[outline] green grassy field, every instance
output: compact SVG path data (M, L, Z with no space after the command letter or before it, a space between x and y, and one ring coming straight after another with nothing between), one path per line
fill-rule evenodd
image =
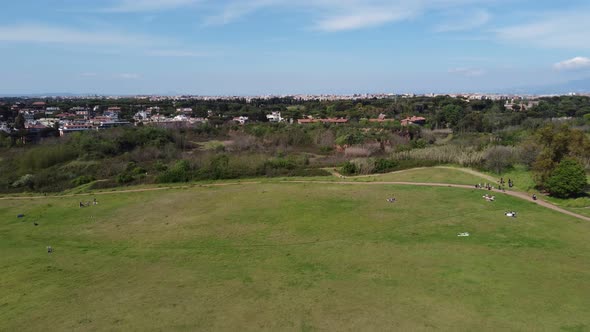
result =
M260 183L218 187L205 187L97 196L100 205L79 209L79 197L0 201L0 331L66 330L70 331L187 330L305 331L324 330L441 330L590 331L590 224L512 197L500 196L495 204L483 201L479 190L370 185ZM502 214L507 210L518 210L520 216L513 221ZM456 237L459 232L471 232L470 238ZM390 195L397 198L395 205L385 202ZM52 255L45 252L48 244L56 250ZM20 213L27 215L23 220L15 218Z
M458 169L448 168L444 168L418 168L397 172L364 177L352 178L354 181L369 182L373 181L396 182L413 182L436 183L447 183L467 185L473 185L491 181L475 175L467 173Z

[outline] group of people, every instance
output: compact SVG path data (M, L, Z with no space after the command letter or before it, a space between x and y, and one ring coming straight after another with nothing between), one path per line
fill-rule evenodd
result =
M94 198L93 202L89 202L83 203L81 200L79 203L80 208L92 206L90 205L98 205L98 202L96 198Z
M393 198L388 198L387 201L389 203L394 203L396 202L396 198L392 197Z
M477 184L476 183L475 188L478 189L493 190L495 188L489 183L482 183L484 184L479 183L481 184Z
M475 185L475 188L478 189L493 190L495 189L493 185L489 183L480 183ZM502 191L506 191L504 186L506 183L502 177L499 182L500 183L497 189ZM508 179L508 187L510 188L514 187L514 182L510 179Z
M516 212L512 211L511 212L507 212L504 214L508 217L516 218L517 214Z
M514 187L514 183L509 177L508 182L508 187L510 188ZM505 184L505 182L503 178L500 179L500 184L503 185Z

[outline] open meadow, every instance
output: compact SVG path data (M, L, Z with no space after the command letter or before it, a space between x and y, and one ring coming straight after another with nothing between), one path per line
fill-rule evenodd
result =
M92 201L92 196L0 201L0 331L68 330L72 331L187 330L307 331L322 330L440 330L587 331L590 327L590 224L517 198L501 195L492 203L482 200L482 191L440 187L436 188L371 184L285 183L267 182L218 186L194 186L181 189L96 195L99 205L79 208L79 200ZM518 210L518 218L506 218L504 211ZM52 246L55 252L47 254L46 246ZM469 231L470 237L456 236ZM395 196L395 204L385 201Z

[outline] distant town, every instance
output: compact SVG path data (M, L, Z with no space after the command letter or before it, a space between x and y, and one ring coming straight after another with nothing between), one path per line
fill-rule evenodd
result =
M28 133L35 134L49 129L58 130L61 137L71 133L92 130L101 130L115 127L144 125L170 129L190 128L208 122L210 118L217 115L211 109L195 117L195 108L180 105L192 101L238 101L244 103L289 99L296 103L314 101L322 102L351 101L409 98L433 98L442 97L458 99L468 103L472 101L486 101L503 102L505 110L528 110L538 105L541 98L555 97L551 95L480 94L381 94L363 94L341 95L332 94L318 95L288 95L240 96L100 96L68 96L0 98L0 107L9 108L13 114L18 113L24 121L22 128L18 128L18 123L0 115L0 131L10 133L19 129L26 129ZM295 119L291 117L284 117L281 111L267 112L265 121L273 123L285 122L302 124L321 123L348 123L348 119L339 117L335 118L317 118L310 115L304 115ZM245 114L224 119L224 121L242 125L255 120ZM423 117L409 116L399 121L401 125L422 124L427 120ZM128 116L122 116L123 108L112 104L120 100L135 101L125 110ZM172 113L169 108L165 113L160 106L152 106L160 102L167 102L177 106ZM373 122L383 122L394 121L384 114L380 114L368 121ZM74 103L77 105L67 108L59 105ZM590 96L590 94L573 94L569 96ZM88 105L91 101L95 104Z

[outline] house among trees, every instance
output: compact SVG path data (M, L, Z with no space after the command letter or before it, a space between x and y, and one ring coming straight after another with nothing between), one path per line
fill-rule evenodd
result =
M110 118L114 119L118 119L121 111L121 107L109 107L105 113L104 111L104 116L110 117Z
M401 120L401 122L402 126L415 125L424 125L426 122L426 118L422 117L412 116L413 117L408 117L405 119Z
M192 114L193 110L192 108L177 108L176 111L177 113L188 114Z
M32 105L33 109L37 110L38 111L44 111L46 106L46 103L44 102L34 102Z
M239 116L241 117L235 117L231 120L234 122L238 124L243 125L247 122L248 122L249 118L244 116Z
M267 114L266 116L269 122L274 123L282 122L283 120L283 118L281 116L281 112L272 112L271 114Z
M87 131L93 129L93 126L89 124L66 124L59 128L60 136L64 136L69 133L84 131Z
M307 118L301 119L298 119L298 124L322 123L337 124L343 124L348 123L349 120L344 118L335 118L319 119L315 119L311 117Z

